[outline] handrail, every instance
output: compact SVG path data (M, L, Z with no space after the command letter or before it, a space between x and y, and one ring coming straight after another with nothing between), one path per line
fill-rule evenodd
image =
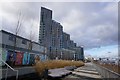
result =
M16 71L17 72L16 75L16 80L18 80L18 70L16 70L9 65L4 61L1 59L0 60L1 61L6 65L7 65L7 69L8 71L8 66L12 71ZM7 77L7 72L6 75Z
M11 70L16 71L15 69L14 69L5 62L2 60L2 62L8 66Z

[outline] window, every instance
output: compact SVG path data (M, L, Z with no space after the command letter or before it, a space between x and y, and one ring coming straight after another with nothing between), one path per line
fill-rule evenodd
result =
M42 12L41 15L41 22L43 22L44 16L44 12Z
M15 37L11 35L9 35L9 40L11 41L15 41Z
M23 39L22 42L22 44L27 44L27 41Z

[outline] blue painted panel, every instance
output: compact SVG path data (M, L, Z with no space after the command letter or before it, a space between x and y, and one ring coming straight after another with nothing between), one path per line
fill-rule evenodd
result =
M26 65L28 61L28 53L25 52L23 55L23 63L22 61L23 65Z
M28 59L27 64L30 64L30 54L28 52Z
M30 54L26 52L23 54L23 65L25 65L29 64L30 56Z
M15 61L16 59L16 52L10 51L11 50L7 51L7 60L5 61L10 61L11 59Z
M13 62L13 65L16 60L16 52L14 52L10 50L8 50L7 53L7 59L6 61L10 66Z

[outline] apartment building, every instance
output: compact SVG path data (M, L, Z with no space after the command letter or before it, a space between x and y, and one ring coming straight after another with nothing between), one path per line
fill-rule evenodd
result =
M42 7L41 6L40 22L39 37L39 43L44 46L47 47L47 55L49 58L50 59L67 59L71 60L75 59L75 56L77 59L75 60L80 60L79 58L84 56L79 56L76 57L75 55L76 53L77 55L82 53L78 53L78 51L75 51L78 49L73 49L77 47L73 40L70 39L70 35L65 32L63 32L63 26L58 22L52 19L52 10Z

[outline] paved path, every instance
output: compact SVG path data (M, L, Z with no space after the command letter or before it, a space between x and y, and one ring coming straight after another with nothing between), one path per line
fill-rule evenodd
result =
M93 63L85 63L85 66L81 67L78 68L73 71L72 72L72 74L65 77L59 80L74 80L72 79L77 80L92 80L98 78L96 79L101 79L101 77L92 64ZM49 70L51 73L50 75L49 73L49 76L56 77L62 76L70 73L71 71L69 71L64 68L58 68L60 69L55 69L51 70L53 69ZM24 67L20 68L16 68L14 69L19 70L19 75L25 75L26 74L35 72L34 68L32 67ZM16 73L10 70L7 72L9 72L8 75L9 77L14 75L15 77ZM3 74L3 77L5 77L5 75L6 69L4 69L2 70ZM57 75L58 74L60 75Z
M50 77L54 77L55 78L64 76L71 73L71 71L67 70L64 68L59 68L57 69L51 69L49 70L50 74L49 75Z
M75 78L75 80L79 79L83 80L96 79L101 79L101 77L94 67L92 63L85 63L85 66L81 67L80 67L76 69L72 72L72 75L70 75L64 78L63 80L67 80L69 78Z

